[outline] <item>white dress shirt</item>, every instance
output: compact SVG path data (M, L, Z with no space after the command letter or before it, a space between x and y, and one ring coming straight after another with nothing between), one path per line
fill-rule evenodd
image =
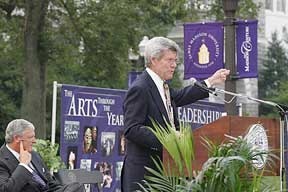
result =
M164 81L153 71L149 68L147 66L146 70L147 72L150 76L154 82L159 92L162 99L162 100L167 112L168 112L166 104L166 100L164 90L164 86L163 88Z

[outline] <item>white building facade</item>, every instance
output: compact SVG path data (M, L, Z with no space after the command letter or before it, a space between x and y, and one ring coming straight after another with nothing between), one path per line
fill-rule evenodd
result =
M264 17L265 23L265 37L269 40L271 40L271 34L276 31L281 39L283 36L283 27L284 27L288 28L288 4L287 0L265 0L265 13Z

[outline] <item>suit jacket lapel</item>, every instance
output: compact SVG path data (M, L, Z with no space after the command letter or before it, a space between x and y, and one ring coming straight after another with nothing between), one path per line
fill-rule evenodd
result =
M9 165L9 169L13 172L17 167L19 163L19 162L16 158L8 149L5 145L4 143L3 150L4 156L3 158L8 162L10 162L6 164Z
M164 115L165 120L164 118L164 120L169 121L168 114L163 102L163 101L157 87L152 79L149 74L145 71L143 72L144 74L145 80L147 81L150 88L150 90L148 91L150 91L153 98L153 100L156 104L158 108L160 113L163 115L162 117L162 119Z

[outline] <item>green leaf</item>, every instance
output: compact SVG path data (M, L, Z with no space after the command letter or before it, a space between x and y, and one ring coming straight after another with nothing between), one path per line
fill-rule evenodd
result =
M37 151L41 156L45 164L48 168L54 172L55 172L61 168L64 168L65 166L64 162L62 161L60 156L58 154L59 144L55 143L53 146L49 140L47 140L37 139L36 144L33 145L33 150Z

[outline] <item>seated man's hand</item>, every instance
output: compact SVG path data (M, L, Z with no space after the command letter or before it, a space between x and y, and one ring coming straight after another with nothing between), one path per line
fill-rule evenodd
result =
M24 149L23 145L23 141L20 141L20 148L19 159L20 163L23 163L27 165L30 163L32 158L31 153Z

